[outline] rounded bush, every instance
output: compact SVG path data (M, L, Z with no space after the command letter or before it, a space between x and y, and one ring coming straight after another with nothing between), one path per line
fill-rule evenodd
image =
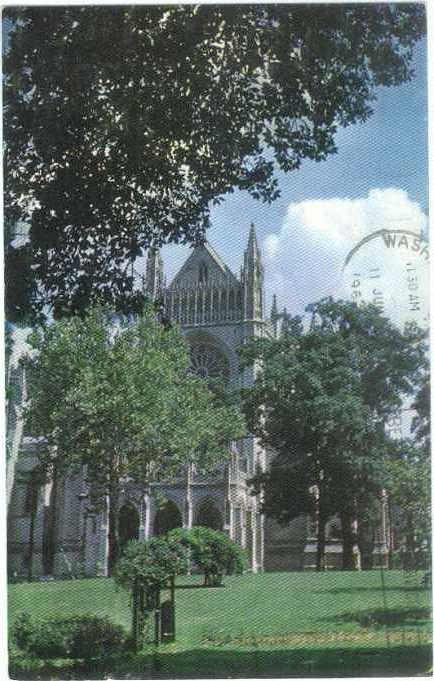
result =
M222 532L205 527L197 526L190 529L173 529L167 537L178 542L189 550L191 558L204 575L204 583L208 586L221 586L223 575L242 574L247 564L247 559L245 551Z
M123 628L112 623L107 617L87 616L78 616L62 620L42 621L33 621L27 613L22 613L17 619L13 628L12 636L18 648L41 659L66 658L90 659L101 657L124 645L126 638Z
M131 590L137 580L149 590L164 588L169 578L185 573L187 569L187 553L184 547L178 541L167 538L153 538L146 542L133 540L129 542L116 566L115 579L121 586Z

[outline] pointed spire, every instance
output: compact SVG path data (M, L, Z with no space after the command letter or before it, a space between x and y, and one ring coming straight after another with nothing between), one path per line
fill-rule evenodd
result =
M164 287L163 262L158 248L153 246L148 250L146 266L146 284L145 282L146 293L154 300L162 296Z
M249 236L248 240L247 253L254 256L259 254L259 250L257 241L256 230L255 224L252 222L250 226Z
M273 294L273 299L270 316L271 323L274 336L277 337L278 321L279 316L278 313L277 302L277 298L276 294Z
M244 289L244 310L245 318L251 320L263 320L263 267L261 261L261 256L257 241L255 225L251 222L247 247L244 253L244 267L242 281Z
M289 314L288 314L286 306L285 306L283 310L283 312L281 316L282 317L281 330L280 329L281 336L284 336L288 334L289 328Z

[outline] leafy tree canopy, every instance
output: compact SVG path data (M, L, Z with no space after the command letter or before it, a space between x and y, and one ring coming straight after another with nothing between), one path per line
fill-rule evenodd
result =
M404 540L405 551L409 554L409 564L414 563L416 553L429 548L431 541L431 466L429 449L413 441L405 440L394 444L387 463L388 480L387 487L390 495L395 523L398 528L398 537Z
M425 19L423 4L385 4L367 5L197 5L159 6L6 8L5 15L14 23L5 63L5 98L6 179L5 208L9 219L28 218L32 267L43 300L53 306L55 316L84 307L97 297L126 306L138 304L131 294L133 279L130 263L149 246L170 242L189 242L203 235L209 221L209 207L237 188L266 203L279 196L275 170L292 171L305 159L321 160L337 150L334 139L338 127L365 120L371 113L377 85L396 85L410 78L413 47L424 31Z
M53 467L61 474L78 472L85 465L91 503L98 508L109 499L110 561L114 563L118 551L117 518L120 480L128 478L144 486L155 480L170 480L180 472L186 463L196 463L200 469L208 470L228 457L228 442L244 434L243 420L238 409L216 399L204 382L189 372L189 355L185 341L178 330L161 325L149 307L138 320L116 320L110 310L98 307L90 310L84 318L76 316L55 322L33 336L34 354L29 364L30 399L26 414L31 434L44 438L45 444L40 453L41 465L49 472Z
M204 382L189 373L189 355L185 341L176 328L166 329L157 321L151 308L133 323L114 317L111 310L94 307L83 319L77 316L56 322L33 335L32 344L36 351L29 363L31 395L27 411L27 419L32 433L45 439L47 446L44 456L47 464L55 461L58 469L71 472L86 464L89 478L105 487L107 476L121 477L129 475L146 484L162 475L169 477L177 474L188 458L204 469L213 464L224 455L228 441L243 434L242 417L234 407L227 407L221 399L218 403Z
M430 374L428 370L421 378L413 405L412 406L416 411L416 415L413 420L412 429L415 435L415 439L426 448L428 452L430 451L431 435L431 391Z
M187 572L188 562L186 549L182 544L169 538L153 538L146 542L132 541L127 545L116 567L115 578L116 582L127 589L132 590L137 580L149 591L166 588L168 579Z
M294 320L279 339L258 339L243 351L245 363L258 362L259 366L254 386L244 392L244 406L250 429L276 454L269 471L256 476L256 490L264 489L263 509L267 513L284 523L303 513L311 513L316 497L323 521L337 512L349 531L358 506L362 511L364 501L380 490L385 483L385 461L389 451L386 424L389 417L397 412L402 404L403 395L412 393L426 366L425 334L413 326L401 332L372 305L358 306L353 303L326 299L308 307L309 312L305 326Z
M189 549L191 558L196 566L203 572L205 585L212 586L220 585L224 574L242 574L247 564L247 558L244 550L224 533L207 527L198 526L190 529L177 528L171 531L168 536L170 540L175 541Z

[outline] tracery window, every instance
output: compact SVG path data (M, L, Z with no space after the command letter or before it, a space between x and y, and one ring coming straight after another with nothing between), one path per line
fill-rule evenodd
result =
M208 268L206 264L201 263L199 267L199 283L206 284L208 280Z
M225 380L229 380L230 371L228 359L219 349L211 345L200 343L192 346L191 351L191 362L192 370L195 374L204 379L221 377Z

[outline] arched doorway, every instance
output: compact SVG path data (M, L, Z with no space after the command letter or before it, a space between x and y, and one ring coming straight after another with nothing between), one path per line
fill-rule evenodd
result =
M119 548L121 552L129 540L139 540L139 532L140 520L138 510L131 504L126 504L120 508L118 520Z
M210 498L206 498L200 504L196 513L194 525L208 527L212 529L222 531L223 529L223 520L222 516L214 501Z
M169 500L162 505L157 512L154 521L154 530L153 534L156 536L164 535L171 530L182 526L182 516L176 504Z

